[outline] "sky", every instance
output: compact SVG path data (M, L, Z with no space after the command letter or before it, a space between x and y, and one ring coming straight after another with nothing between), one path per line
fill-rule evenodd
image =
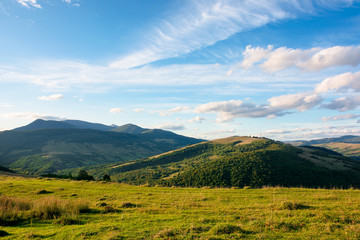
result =
M159 128L172 131L179 134L204 139L213 139L235 135L268 137L277 140L304 140L347 135L360 135L360 1L347 0L153 0L0 0L0 131L8 130L28 124L38 118L52 120L74 119L111 125L135 124L145 128Z

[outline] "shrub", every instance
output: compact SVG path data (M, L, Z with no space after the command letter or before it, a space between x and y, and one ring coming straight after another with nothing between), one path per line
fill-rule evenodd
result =
M122 203L121 207L124 208L132 208L137 206L137 205L130 202L126 202Z
M36 190L36 194L48 194L53 193L53 192L45 190L38 190L37 192Z
M312 207L305 205L295 202L284 202L280 207L281 210L291 210L308 209Z
M235 225L225 224L221 223L223 224L218 224L211 229L210 232L211 233L215 235L227 234L231 234L237 232L246 232L240 228L242 227L240 227Z

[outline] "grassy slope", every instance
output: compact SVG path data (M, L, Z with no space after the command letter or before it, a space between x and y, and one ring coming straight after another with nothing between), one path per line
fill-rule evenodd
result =
M152 134L144 135L134 135L130 134L86 129L42 129L44 130L24 131L6 131L0 133L0 164L14 169L20 171L27 171L31 173L47 173L70 168L115 162L122 162L147 157L171 150L192 143L199 142L200 140L189 138L175 134L163 137L157 133L154 137Z
M136 184L143 184L148 183L152 185L158 184L170 186L194 186L199 187L206 186L229 187L234 186L241 187L245 185L256 186L268 185L273 186L304 186L309 187L360 186L360 163L344 157L332 151L318 149L300 148L265 139L242 137L231 137L194 145L146 159L124 164L117 164L90 169L90 173L99 178L105 173L122 182Z
M348 143L335 142L331 143L317 144L313 145L316 146L327 148L340 153L344 155L345 156L352 157L360 159L360 143Z
M54 196L60 199L78 199L88 201L93 212L80 214L78 222L67 225L59 225L53 220L34 221L29 220L14 226L0 226L0 229L10 234L2 239L181 239L237 239L241 238L252 239L360 239L360 190L335 190L287 188L243 189L210 189L143 187L111 183L65 181L50 179L28 179L8 177L0 177L0 193L4 195L33 200ZM100 207L98 203L105 203L120 211L116 213L104 213L104 207ZM131 202L137 206L131 208L122 208L123 202ZM54 192L44 195L34 194L40 189ZM294 210L290 210L292 206L298 207Z

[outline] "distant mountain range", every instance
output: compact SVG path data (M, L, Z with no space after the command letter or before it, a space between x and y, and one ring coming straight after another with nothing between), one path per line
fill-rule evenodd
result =
M34 174L55 173L60 170L68 169L99 164L118 162L124 162L144 158L203 141L203 140L183 136L167 131L159 129L144 129L136 125L128 124L121 126L109 126L101 124L76 120L54 121L47 121L38 119L28 125L9 131L0 132L0 165L21 172L26 172Z
M84 168L91 174L98 178L106 174L110 175L113 180L133 184L143 184L173 186L200 187L208 186L213 187L238 187L251 186L255 187L270 186L301 187L324 187L328 188L337 187L360 187L360 162L343 156L336 152L327 149L310 146L298 147L262 138L238 137L231 137L215 140L192 145L177 150L140 160L132 161L125 164L119 163Z
M344 155L345 156L350 157L357 160L360 160L360 136L348 135L344 136L335 138L326 138L307 141L298 141L288 142L291 144L295 146L314 146L326 148L335 151Z

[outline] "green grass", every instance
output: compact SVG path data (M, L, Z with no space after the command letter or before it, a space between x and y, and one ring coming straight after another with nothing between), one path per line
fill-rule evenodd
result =
M360 190L285 188L242 189L172 188L135 186L113 183L27 178L29 179L0 176L0 198L10 199L20 219L16 224L0 227L4 239L242 239L360 239ZM37 214L29 215L31 211L40 211L39 206L46 208L46 201L51 206L63 207L59 210L63 214L40 218ZM47 190L48 194L36 194L41 190Z

